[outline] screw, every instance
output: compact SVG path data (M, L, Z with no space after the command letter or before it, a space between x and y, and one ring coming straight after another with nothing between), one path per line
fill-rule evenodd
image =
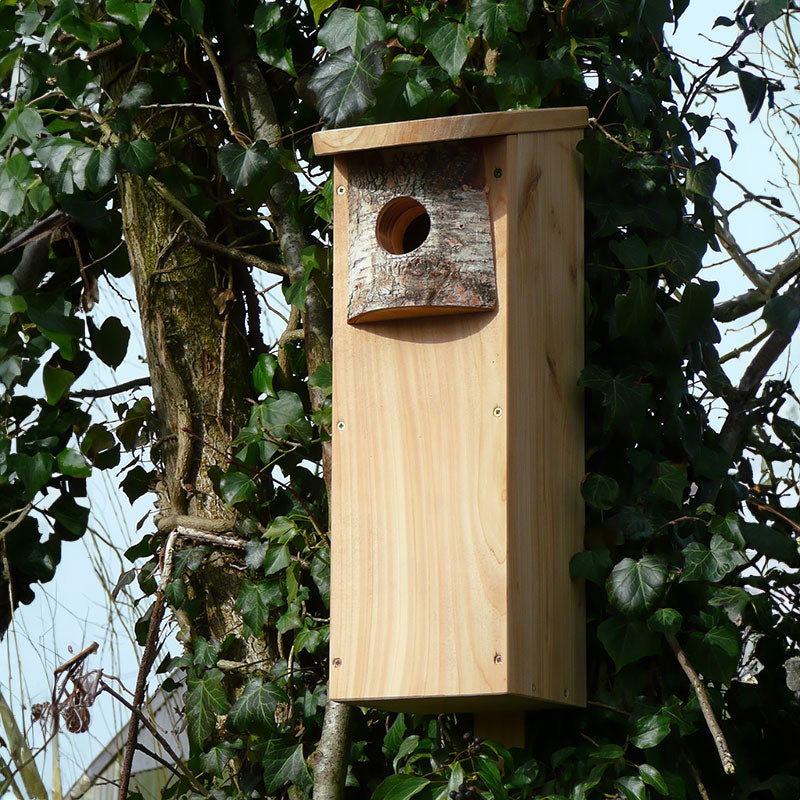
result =
M503 176L503 170L500 168L495 168L494 172L494 176L497 180Z
M344 421L339 421L337 424L337 428L339 431L343 431L346 427L346 425Z
M503 412L502 408L498 406L493 409L493 415L496 417L501 417L503 413Z
M337 668L341 667L342 663L342 659L338 657L334 658L332 663L335 668Z
M537 688L535 684L532 684L531 688L531 692L532 694L536 694Z
M342 195L344 194L346 190L344 185L339 185L336 190L338 195Z
M570 694L568 687L563 690L563 696L565 699L569 698L569 694Z
M502 663L502 656L498 653L496 653L494 657L494 661L497 665L498 664Z

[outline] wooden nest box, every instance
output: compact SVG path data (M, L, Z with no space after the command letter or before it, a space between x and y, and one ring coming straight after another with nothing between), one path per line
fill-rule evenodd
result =
M324 131L313 136L317 155L333 154L334 231L333 436L330 698L360 705L412 711L499 711L554 704L585 705L585 620L582 588L569 578L569 559L583 547L583 504L579 490L584 468L583 408L577 382L583 358L583 228L582 163L576 148L588 119L585 107L480 114Z

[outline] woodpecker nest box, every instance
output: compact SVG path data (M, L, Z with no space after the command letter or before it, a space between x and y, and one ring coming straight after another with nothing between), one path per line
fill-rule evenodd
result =
M331 503L331 699L362 705L413 711L499 711L552 704L585 705L585 625L583 589L569 578L569 559L583 547L583 506L579 487L584 470L583 415L577 382L583 358L583 228L582 163L576 148L588 119L585 107L480 114L324 131L313 136L317 155L334 155L333 463Z

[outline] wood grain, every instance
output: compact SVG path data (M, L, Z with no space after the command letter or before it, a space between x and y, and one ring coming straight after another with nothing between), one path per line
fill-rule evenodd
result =
M436 142L500 136L517 133L586 127L588 119L587 107L565 107L563 108L505 111L379 124L321 131L313 134L313 142L316 155L329 155L378 148L391 147L428 142Z
M496 306L496 286L485 178L481 162L483 149L452 143L447 145L395 148L348 157L349 268L348 273L348 321L353 322L486 310ZM430 218L430 230L424 242L409 252L389 253L376 238L376 231L383 208L407 198L422 205Z
M347 702L410 711L482 710L492 712L558 704L583 705L585 698L583 591L569 580L569 557L582 548L583 518L580 484L583 468L582 413L577 385L582 356L582 209L580 160L575 150L580 130L495 137L481 142L497 287L497 308L478 314L388 320L353 326L347 323L350 238L358 208L348 202L350 156L335 158L334 185L346 188L334 194L334 353L330 697Z

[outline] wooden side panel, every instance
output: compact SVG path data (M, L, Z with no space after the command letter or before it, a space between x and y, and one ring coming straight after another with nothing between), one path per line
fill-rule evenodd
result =
M583 361L583 228L582 165L576 147L583 134L578 130L509 136L509 331L508 396L509 410L509 641L511 645L509 691L545 701L585 705L585 612L582 586L570 580L569 559L583 547L584 509L579 487L584 470L583 411L577 382Z
M394 320L353 326L347 324L348 214L346 162L338 156L334 171L335 186L345 185L345 193L334 193L334 393L333 402L331 698L389 706L393 698L410 698L394 705L413 710L415 698L428 698L416 707L431 707L429 698L474 697L476 702L507 691L506 408L507 327L498 310L454 316ZM504 169L504 139L487 144L488 194L492 217L499 308L506 307L506 209L504 181L493 178L494 168ZM469 698L457 699L455 707L470 708Z

